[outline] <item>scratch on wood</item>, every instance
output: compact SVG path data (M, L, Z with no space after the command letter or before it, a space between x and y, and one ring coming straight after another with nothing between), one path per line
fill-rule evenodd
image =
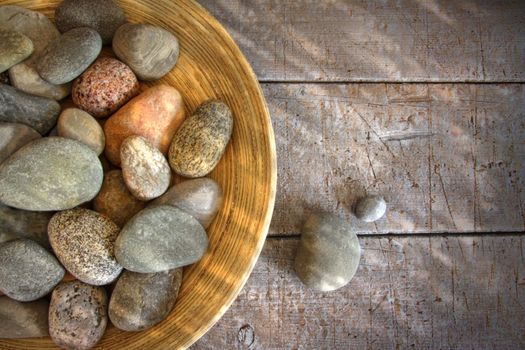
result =
M427 131L412 131L408 132L392 132L386 135L379 137L383 140L387 142L392 141L402 141L415 139L420 138L426 138L434 136L435 134L431 132Z
M440 170L439 169L439 165L434 166L434 174L435 172L438 176L439 181L441 186L445 201L450 218L451 218L454 229L458 229L452 213L448 199L447 193L444 185Z

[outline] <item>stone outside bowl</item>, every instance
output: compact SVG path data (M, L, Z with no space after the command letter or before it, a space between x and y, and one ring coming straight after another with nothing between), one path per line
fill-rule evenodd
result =
M215 170L209 175L222 186L225 197L223 206L208 231L210 242L208 250L201 261L185 269L183 283L175 308L166 320L151 329L141 332L123 332L110 325L96 349L172 349L189 347L217 322L235 299L247 280L258 258L267 234L274 205L276 186L276 160L275 141L269 114L261 89L249 64L226 30L203 8L194 0L122 0L118 2L125 11L130 22L142 22L160 26L174 33L179 40L181 52L177 65L169 74L158 82L147 83L153 85L162 82L173 86L179 90L184 98L188 116L203 101L213 98L221 99L229 105L234 114L234 129L233 136L223 158ZM57 349L49 338L17 340L0 340L0 349ZM17 5L42 12L51 18L60 0L3 0L0 5Z

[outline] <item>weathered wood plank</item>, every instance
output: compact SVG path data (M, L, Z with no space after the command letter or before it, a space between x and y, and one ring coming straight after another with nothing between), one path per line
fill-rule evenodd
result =
M324 210L338 213L352 221L353 229L362 234L387 233L485 232L525 231L525 86L518 84L340 84L264 84L264 88L275 128L279 164L277 200L270 234L298 234L304 217L312 210ZM351 208L359 197L375 193L384 195L389 204L389 215L374 224L363 223L352 219Z
M291 1L259 0L255 1L235 0L199 0L230 32L253 66L260 80L301 81L494 81L525 81L525 2L520 0L508 1L477 0L468 2L451 0L439 1L428 0L318 1L311 0Z
M293 259L298 239L279 240L270 238L247 284L236 301L225 315L192 349L353 349L515 349L525 348L525 236L499 236L457 237L403 237L389 238L369 237L361 238L363 253L360 269L348 286L332 293L317 293L305 288L293 273Z

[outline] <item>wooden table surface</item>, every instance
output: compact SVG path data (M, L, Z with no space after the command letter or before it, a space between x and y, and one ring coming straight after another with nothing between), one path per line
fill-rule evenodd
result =
M386 0L352 1L200 0L203 5L226 27L247 57L261 82L272 116L278 150L279 178L275 211L267 243L248 283L224 317L191 349L516 349L525 347L525 155L525 1ZM363 254L359 270L349 285L333 293L320 293L305 289L293 272L293 261L303 219L312 211L328 210L347 218L360 237ZM353 203L364 194L384 194L389 206L388 215L376 223L360 223L350 214Z

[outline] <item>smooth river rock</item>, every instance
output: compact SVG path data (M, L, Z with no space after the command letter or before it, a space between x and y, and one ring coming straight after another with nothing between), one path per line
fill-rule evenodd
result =
M207 228L211 223L222 205L223 199L223 193L218 183L212 179L208 178L199 178L185 181L176 185L171 188L162 196L151 203L151 205L171 205L179 208L196 218L204 228Z
M184 106L182 97L176 89L168 85L160 84L146 90L125 105L106 121L104 125L104 129L106 137L106 145L105 154L110 162L118 166L120 165L120 148L123 141L128 137L133 135L142 136L166 156L171 141L176 131L182 123L185 117Z
M31 127L43 135L50 131L56 123L58 117L61 109L59 104L54 100L38 96L31 95L20 91L11 86L0 84L0 122L22 123Z
M17 89L26 93L51 99L57 100L57 101L61 100L70 94L72 84L68 83L60 85L51 84L41 78L38 73L33 63L28 63L24 62L16 65L9 69L9 76L11 84Z
M104 181L101 189L99 193L95 198L93 204L96 211L108 217L120 227L123 227L131 218L145 207L146 203L135 198L126 186L121 170L113 170L106 173L104 177Z
M20 149L0 165L0 202L9 206L20 209L38 211L52 211L69 209L88 201L94 198L100 189L103 179L103 173L101 164L96 154L85 145L77 141L59 137L47 137L33 141Z
M108 218L92 210L78 208L57 213L51 218L48 228L49 241L57 257L67 270L79 280L92 285L105 285L114 281L123 269L117 262L114 255L114 244L120 230L118 226Z
M28 338L43 337L48 336L48 315L49 301L42 299L31 302L19 302L4 296L0 298L0 339L9 339Z
M345 221L331 214L319 213L311 216L304 225L295 261L295 271L303 283L310 288L320 291L331 291L345 286L354 276L358 268L361 254L358 238Z
M102 47L102 41L99 34L91 28L82 27L73 29L63 34L58 38L54 40L47 46L38 59L36 67L39 74L43 79L52 84L58 85L67 83L72 81L83 73L95 60L101 51Z
M65 271L55 257L45 249L32 240L26 239L18 239L0 244L0 289L6 296L19 301L34 301L48 294L64 277Z
M98 122L88 113L78 108L67 108L59 115L57 126L57 132L59 136L76 140L86 145L99 155L103 152L105 145L105 136L102 128Z
M78 78L74 81L72 93L73 102L82 109L89 113L96 118L103 118L107 117L115 112L128 101L139 93L139 83L134 73L127 65L116 59L109 57L101 57L92 65Z
M355 214L357 218L363 221L368 222L373 222L383 217L386 212L387 206L385 201L383 197L379 196L369 196L359 200L355 207Z
M109 304L108 312L110 320L117 328L127 331L140 331L152 327L165 319L172 310L175 305L182 279L182 268L155 273L149 273L143 274L129 271L125 271L119 279L112 293Z
M30 127L23 124L13 123L0 123L0 164L12 154L23 146L32 141L42 137L39 133Z
M113 38L115 32L120 26L126 22L126 17L123 10L112 0L65 0L56 8L55 15L55 21L58 27L61 32L66 32L74 28L81 27L89 27L97 31L102 38L104 44L110 44Z
M233 119L232 114L228 106L222 102L218 101L210 101L204 103L198 107L195 113L185 121L176 133L171 144L169 152L169 163L173 170L179 175L191 178L203 177L212 171L220 160L232 135L233 125Z
M49 333L53 341L59 346L66 349L85 350L94 347L102 337L105 331L108 321L107 311L108 301L107 295L104 288L95 286L91 286L80 281L62 282L54 289L52 294L49 309Z
M31 39L21 33L14 31L8 31L0 29L0 72L4 72L13 66L21 62L30 56L34 49Z
M163 154L146 140L139 136L130 136L121 144L121 164L124 180L131 193L137 198L144 201L149 201L162 195L168 189L171 178L171 171L168 163Z
M125 269L136 272L145 273L159 272L192 264L199 260L207 250L208 240L205 230L195 218L179 209L171 206L158 206L144 209L132 218L122 230L115 244L115 253L117 260Z
M14 209L0 204L0 232L8 232L19 238L27 238L33 240L46 248L50 248L47 231L49 221L54 213L50 212L38 212Z
M179 46L177 38L170 32L162 28L147 24L134 24L128 23L119 27L115 34L113 41L113 50L118 58L131 67L140 80L156 80L161 78L169 72L176 64L179 54Z

